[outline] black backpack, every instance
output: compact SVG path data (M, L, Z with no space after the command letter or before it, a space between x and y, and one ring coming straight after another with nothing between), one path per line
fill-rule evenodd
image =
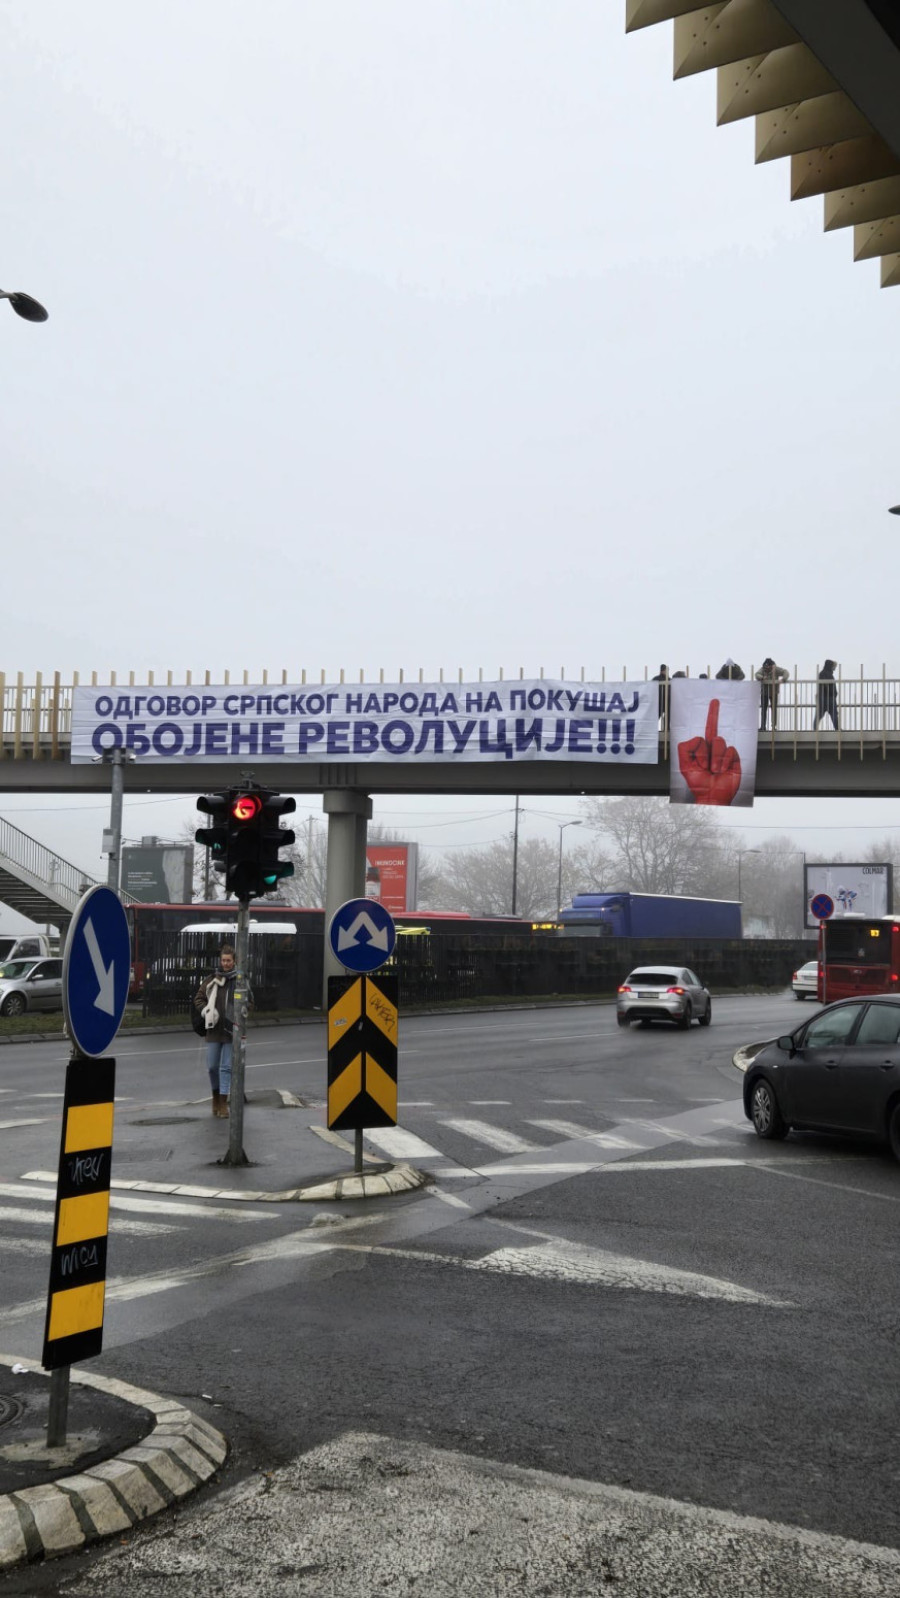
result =
M192 999L190 1009L190 1019L192 1028L196 1035L201 1038L205 1038L207 1034L207 1029L204 1016Z

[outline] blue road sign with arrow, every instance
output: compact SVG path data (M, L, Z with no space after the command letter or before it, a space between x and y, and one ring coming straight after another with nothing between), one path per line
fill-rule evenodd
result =
M98 886L89 890L81 899L72 918L65 946L63 968L63 1006L69 1035L81 1053L93 1057L103 1054L118 1032L127 1000L130 978L131 952L128 924L124 909L117 895L108 887Z
M387 961L393 952L396 940L396 928L392 917L376 900L361 898L348 901L335 912L329 925L329 940L332 951L340 963L348 970L355 973L366 973L375 970Z

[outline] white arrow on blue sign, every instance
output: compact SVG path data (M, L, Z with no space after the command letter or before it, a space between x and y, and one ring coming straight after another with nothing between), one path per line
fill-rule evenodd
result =
M115 1037L121 1022L128 996L131 960L130 936L125 911L117 895L108 887L98 886L89 890L79 902L72 919L66 941L63 965L63 1006L69 1035L82 1054L93 1057L103 1054Z
M338 960L346 969L355 973L365 973L375 970L390 958L396 942L396 929L392 916L376 901L360 898L348 901L335 912L329 925L329 940L332 951Z

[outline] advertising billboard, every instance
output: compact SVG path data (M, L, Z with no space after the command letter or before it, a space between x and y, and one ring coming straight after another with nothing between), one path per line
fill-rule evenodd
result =
M122 890L133 898L143 903L191 904L193 896L193 844L182 845L156 843L139 846L125 845L122 851Z
M418 843L396 843L392 844L369 844L366 849L366 874L365 891L366 897L378 900L389 913L393 915L415 910L417 906L417 867Z
M892 913L893 903L891 863L808 863L805 868L805 925L809 928L817 928L822 920L838 920L848 916L854 917L877 918Z

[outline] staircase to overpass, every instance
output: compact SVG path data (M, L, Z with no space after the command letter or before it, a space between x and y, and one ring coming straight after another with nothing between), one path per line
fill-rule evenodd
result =
M0 902L30 920L40 924L51 923L62 930L67 924L83 892L97 883L92 878L5 820L0 819Z

